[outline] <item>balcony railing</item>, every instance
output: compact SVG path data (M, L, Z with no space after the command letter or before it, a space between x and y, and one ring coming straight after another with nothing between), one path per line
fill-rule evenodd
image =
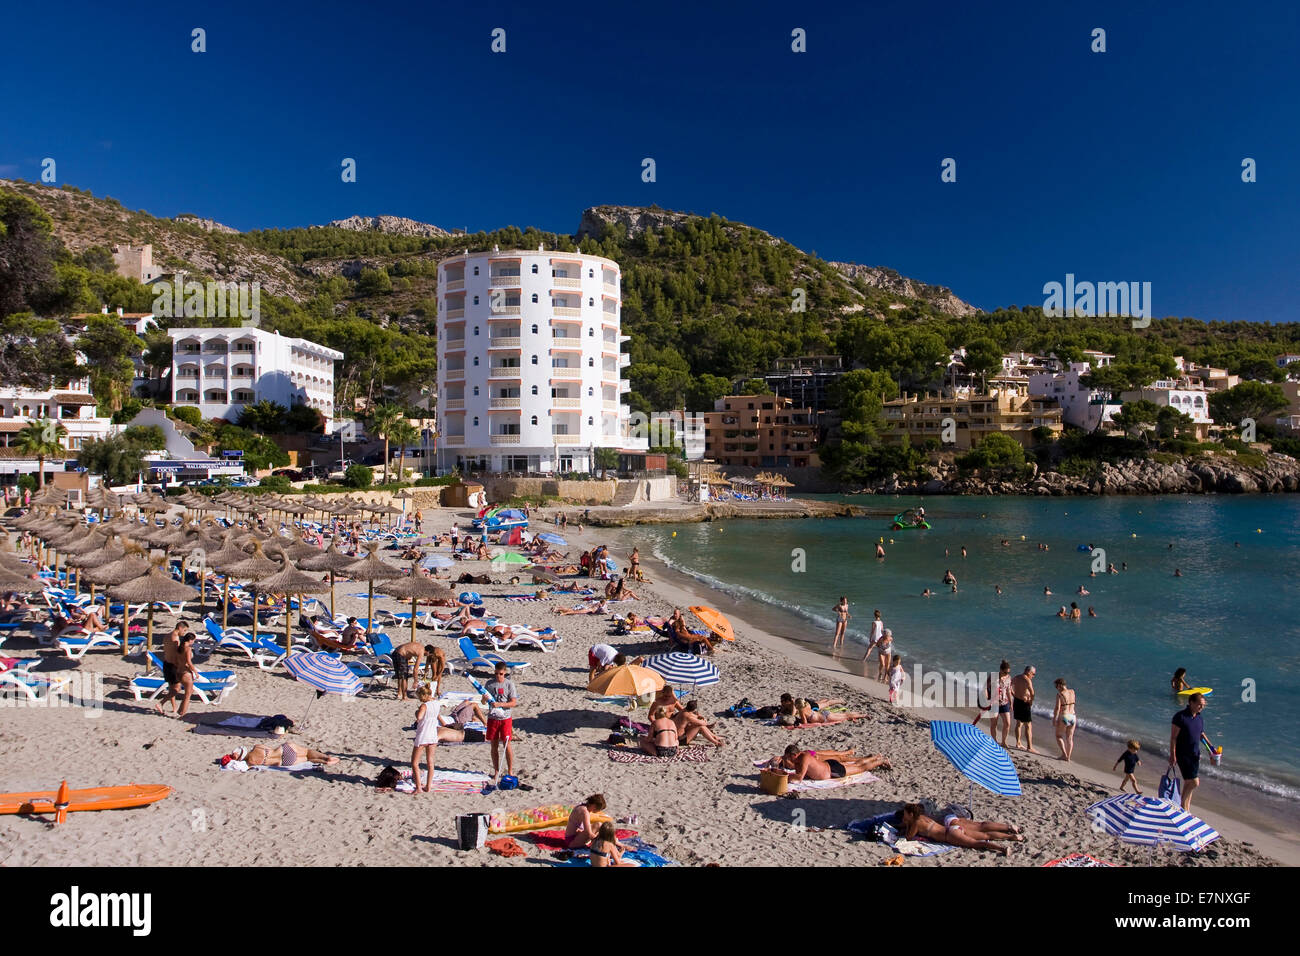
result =
M464 442L464 434L460 435L445 435L441 437L445 445L450 446L463 446Z
M511 274L499 274L491 276L489 284L493 287L517 287L520 285L521 277L519 273Z
M602 279L602 290L607 294L618 296L619 288L617 282L610 282Z
M490 368L488 378L491 379L508 379L519 378L521 375L521 366L496 366Z
M463 367L461 368L445 368L445 379L451 381L463 380L465 371Z
M464 278L459 279L450 279L446 281L444 289L446 291L453 291L462 290L464 287Z
M504 305L500 306L492 306L490 309L490 315L494 317L511 316L517 316L521 314L521 306L517 305Z
M602 409L618 411L620 407L620 403L616 400L602 399Z
M520 397L494 397L490 399L490 408L497 409L516 409L520 408L521 401Z
M449 320L460 319L464 319L464 308L448 309L445 313L445 319Z
M558 306L553 308L553 312L556 316L576 318L581 318L581 308L569 307L560 307Z
M443 404L445 410L463 410L465 407L465 400L461 398L459 399L447 399Z
M552 433L552 442L556 445L577 445L581 443L581 435L564 433L566 434Z
M463 349L465 346L465 340L463 336L459 338L451 339L447 339L445 348L449 351Z
M582 376L582 368L558 367L552 367L551 372L551 377L565 379L580 379Z
M520 444L520 434L491 434L490 441L493 446L502 445L516 445Z
M489 348L518 348L522 345L520 337L514 336L494 336L489 338Z
M581 408L581 399L568 397L556 397L552 399L553 407L560 408Z
M553 277L553 282L557 287L574 288L581 288L581 279L573 277L557 277Z

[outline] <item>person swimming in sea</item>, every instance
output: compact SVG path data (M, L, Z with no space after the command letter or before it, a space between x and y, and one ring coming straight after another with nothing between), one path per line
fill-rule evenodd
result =
M1176 568L1173 576L1178 577L1182 577L1183 575L1180 569Z
M1085 596L1091 594L1083 585L1080 585L1076 592L1078 595Z
M933 592L929 588L925 588L920 596L925 597L929 597L933 596Z
M1088 611L1088 616L1091 618L1096 618L1097 616L1095 609L1091 606L1089 606Z
M998 585L995 584L995 592L998 596L1002 594L1002 588Z
M876 547L876 557L882 559L886 556L884 548L881 543L877 542Z
M1176 669L1171 680L1171 690L1176 694L1182 691L1189 690L1192 686L1186 679L1186 668L1180 667Z
M1066 607L1063 604L1059 609L1056 616L1062 619L1066 619L1068 616L1068 612Z
M1051 596L1053 592L1052 592L1048 586L1044 586L1044 596Z
M1112 561L1108 566L1107 571L1108 574L1117 574L1119 573Z
M1076 602L1071 602L1070 620L1081 620L1081 611Z
M942 582L945 585L954 585L957 583L956 579L951 570L946 570Z

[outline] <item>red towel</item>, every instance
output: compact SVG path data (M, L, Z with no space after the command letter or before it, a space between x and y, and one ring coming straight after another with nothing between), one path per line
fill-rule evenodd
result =
M533 831L526 835L544 849L551 850L562 850L567 849L565 837L565 830L559 829ZM615 838L621 842L636 836L638 831L618 829Z

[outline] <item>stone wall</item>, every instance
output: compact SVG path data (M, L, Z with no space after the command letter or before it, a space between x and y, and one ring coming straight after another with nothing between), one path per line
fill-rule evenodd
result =
M496 504L514 497L557 497L579 504L609 504L613 499L617 485L614 480L598 481L569 481L544 478L512 478L488 477L483 480L490 502Z

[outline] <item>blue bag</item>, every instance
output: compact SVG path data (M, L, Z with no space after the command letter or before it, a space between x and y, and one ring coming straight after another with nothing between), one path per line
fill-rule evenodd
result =
M1161 778L1158 789L1158 797L1177 805L1181 805L1181 789L1178 777L1167 771Z

